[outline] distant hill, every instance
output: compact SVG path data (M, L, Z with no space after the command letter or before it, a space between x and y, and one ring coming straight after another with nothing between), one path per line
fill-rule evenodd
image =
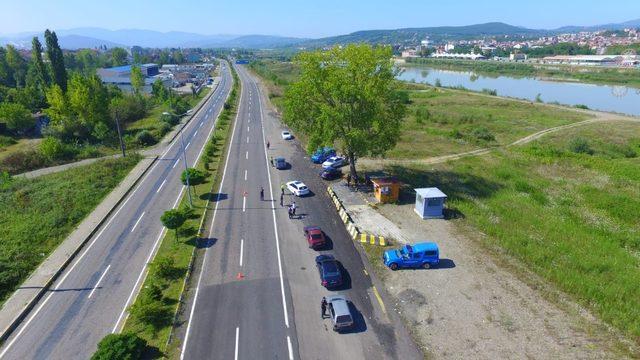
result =
M585 31L611 30L621 30L627 28L640 28L640 18L635 20L628 21L621 23L614 23L592 26L566 26L553 30L554 32L561 33L567 33Z
M427 37L433 41L475 38L486 36L500 36L504 35L517 36L530 36L539 35L548 31L544 30L536 30L519 27L497 22L480 24L465 26L449 26L417 28L407 28L391 30L376 30L360 31L345 35L324 38L312 40L299 44L305 46L322 46L349 43L377 43L398 44L408 42L415 43Z
M76 35L59 35L58 37L60 46L65 49L73 50L87 48L96 48L100 46L106 46L109 48L125 46L124 45L101 39L86 36ZM10 44L20 48L30 48L33 37L37 35L43 45L45 42L43 34L24 34L19 37L0 37L0 46L4 46Z

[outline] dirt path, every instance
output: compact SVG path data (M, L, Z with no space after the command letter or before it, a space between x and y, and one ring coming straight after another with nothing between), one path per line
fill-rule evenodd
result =
M545 129L529 135L504 146L482 148L460 153L419 159L384 159L364 158L358 159L358 164L368 167L376 166L381 167L385 165L400 164L420 164L425 165L441 163L470 156L477 156L486 154L500 147L508 147L524 145L551 133L599 122L625 121L636 122L640 122L640 118L588 110L574 110L586 113L593 116L593 118L565 125ZM547 105L551 107L557 105Z

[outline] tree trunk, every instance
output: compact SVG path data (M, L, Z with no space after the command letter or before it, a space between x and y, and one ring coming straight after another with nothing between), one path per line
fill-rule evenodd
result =
M356 166L356 159L354 154L353 153L349 153L348 155L348 159L350 168L350 173L352 180L355 183L353 184L357 184L357 179L358 179L357 175Z

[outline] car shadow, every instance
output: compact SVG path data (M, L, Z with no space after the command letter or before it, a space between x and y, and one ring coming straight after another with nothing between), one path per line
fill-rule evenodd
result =
M209 192L199 195L200 200L208 200L211 202L220 201L228 199L228 195L224 193L214 193Z
M434 270L441 269L448 269L455 268L456 266L455 262L451 259L450 259L444 258L446 259L440 259L438 265L433 267Z
M325 243L324 245L315 249L315 250L320 251L328 251L333 249L333 241L330 236L323 232L324 233Z

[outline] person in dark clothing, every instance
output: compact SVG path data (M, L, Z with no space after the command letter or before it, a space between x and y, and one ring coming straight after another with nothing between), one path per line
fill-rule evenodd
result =
M280 205L282 208L283 204L283 199L284 195L282 193L280 196Z
M270 142L268 141L266 145L267 149L271 148L270 147Z
M290 220L292 217L293 211L291 207L289 205L288 210L288 214Z
M349 188L351 185L351 174L348 174L346 180L347 180L347 184Z
M264 190L261 186L260 193L260 199L263 200L264 200Z
M323 320L326 316L326 312L327 304L326 297L323 297L321 303L321 317Z

